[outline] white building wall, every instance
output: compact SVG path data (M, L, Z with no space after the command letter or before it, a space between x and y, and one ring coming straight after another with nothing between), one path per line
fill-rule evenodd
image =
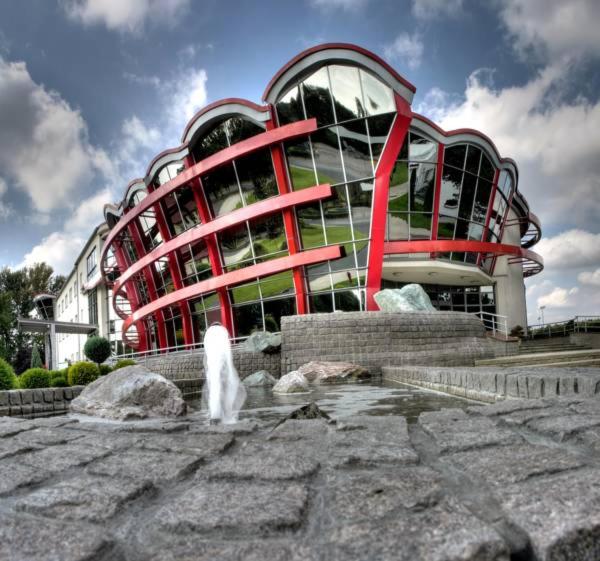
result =
M518 263L509 264L510 257L503 256L497 259L496 265L493 277L496 282L496 314L507 316L507 325L509 331L519 324L526 331L527 322L526 297L522 265ZM505 244L520 246L520 230L519 225L506 226L501 242ZM511 208L508 215L508 221L515 220L517 216Z

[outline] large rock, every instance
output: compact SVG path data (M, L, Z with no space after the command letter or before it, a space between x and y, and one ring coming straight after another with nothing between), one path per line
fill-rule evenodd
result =
M262 370L252 374L243 379L243 384L248 387L268 387L273 386L278 382L268 371Z
M381 311L388 312L435 312L437 311L433 306L427 294L419 284L409 284L400 289L385 289L376 293L374 297Z
M244 344L246 350L250 352L262 352L268 354L276 353L280 351L281 343L281 335L264 331L258 331L251 334L246 340Z
M309 391L309 387L308 382L304 376L297 371L293 371L281 377L273 388L273 392L278 393L305 393Z
M152 417L172 417L184 415L186 411L186 404L179 389L172 382L140 365L122 368L98 379L86 387L79 396L71 402L70 408L71 412L117 420L142 419Z
M312 361L301 366L297 371L305 377L309 382L322 383L335 383L365 379L370 377L368 370L358 365L346 362Z

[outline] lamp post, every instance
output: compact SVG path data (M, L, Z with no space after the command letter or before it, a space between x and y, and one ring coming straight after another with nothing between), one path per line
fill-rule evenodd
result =
M544 325L544 311L546 307L545 305L539 307L541 318L542 328Z

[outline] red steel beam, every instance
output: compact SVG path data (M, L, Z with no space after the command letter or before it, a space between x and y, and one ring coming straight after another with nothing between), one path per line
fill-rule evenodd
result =
M132 324L139 321L163 308L173 305L181 301L190 299L216 290L220 288L225 288L241 284L257 278L273 275L294 268L317 263L342 257L342 246L334 245L303 251L294 255L286 256L222 274L218 277L213 277L189 286L161 297L135 311L123 324L123 331L126 332Z

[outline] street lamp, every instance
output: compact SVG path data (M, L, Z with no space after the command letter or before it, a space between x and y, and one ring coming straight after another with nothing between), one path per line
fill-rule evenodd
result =
M546 307L545 305L539 307L541 318L542 327L544 324L544 311Z

